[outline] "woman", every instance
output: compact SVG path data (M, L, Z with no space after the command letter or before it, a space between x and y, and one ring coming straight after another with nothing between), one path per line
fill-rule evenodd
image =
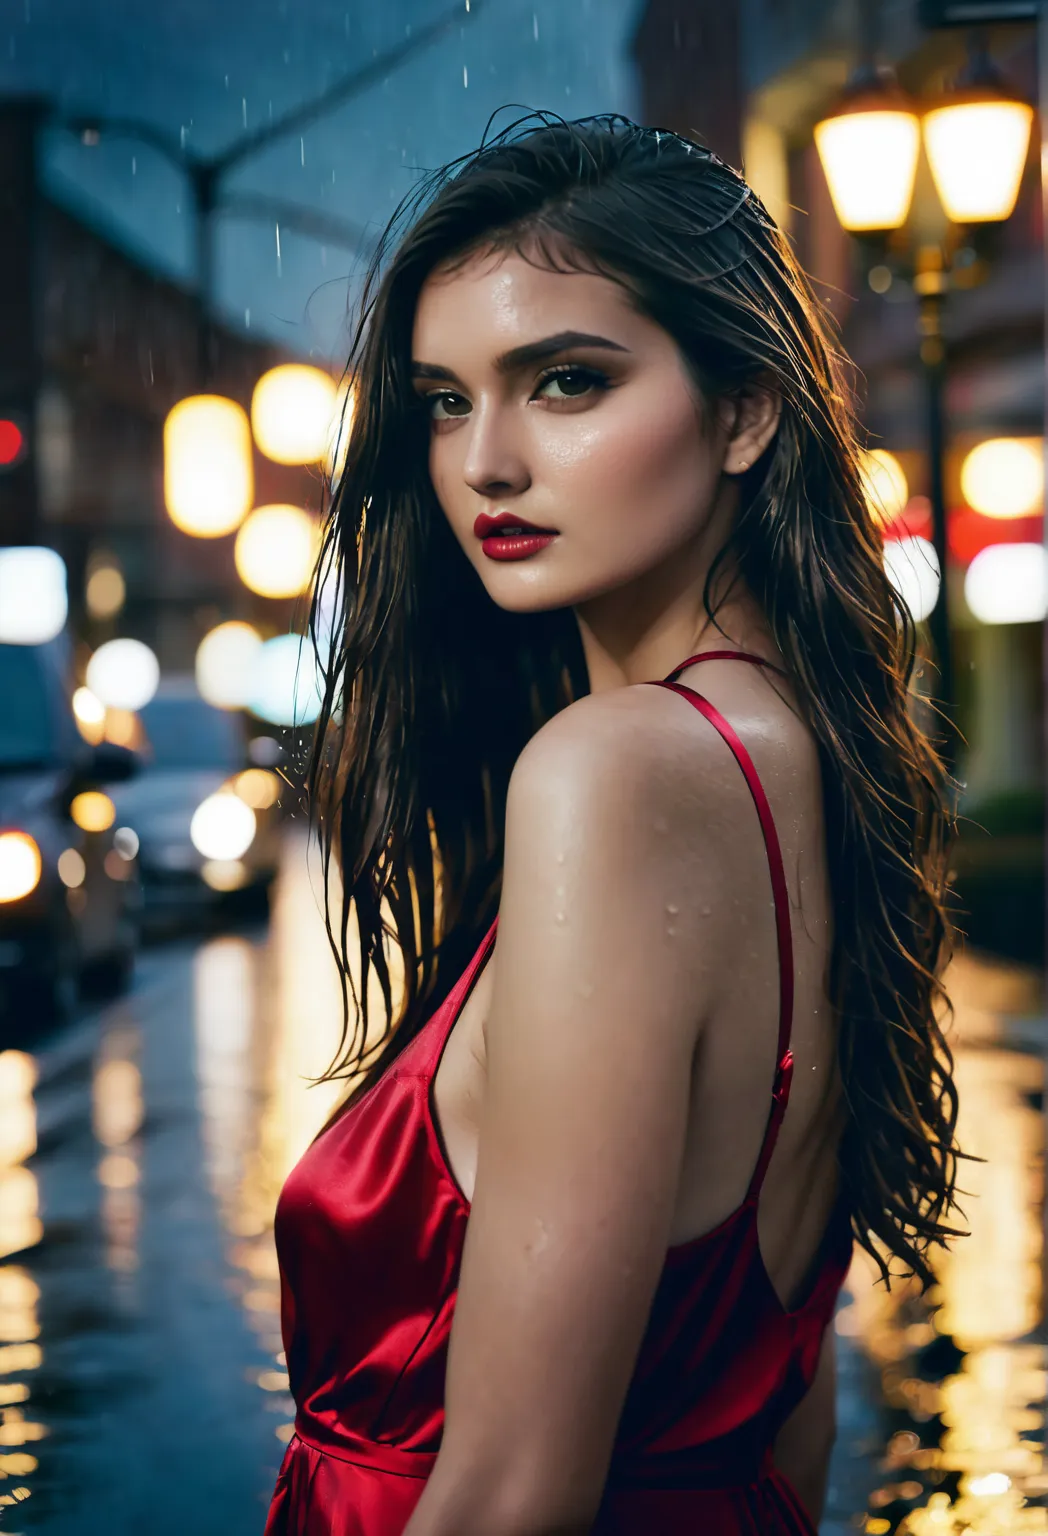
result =
M287 1363L298 1412L266 1530L322 1536L520 1536L811 1533L819 1518L833 1428L832 1312L855 1240L929 1282L926 1248L952 1234L956 1096L934 1007L950 940L942 902L949 783L907 709L914 624L884 575L879 534L866 504L844 372L811 289L762 204L734 171L692 143L612 116L569 123L538 114L429 180L375 259L352 359L356 408L317 587L339 594L311 779L326 860L335 852L347 900L331 941L348 976L348 906L356 912L363 984L353 1037L327 1076L357 1074L358 1086L287 1179L276 1217ZM384 987L386 1030L370 1040L365 998L371 964ZM405 961L404 1000L394 1020L385 939L394 936Z

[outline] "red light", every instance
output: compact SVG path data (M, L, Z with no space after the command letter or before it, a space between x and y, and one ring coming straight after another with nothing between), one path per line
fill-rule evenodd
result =
M19 457L23 450L25 441L24 434L14 421L0 418L0 465L12 465Z

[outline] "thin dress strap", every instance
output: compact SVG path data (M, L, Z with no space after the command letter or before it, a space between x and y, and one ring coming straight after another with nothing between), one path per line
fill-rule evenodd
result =
M769 802L750 754L729 722L703 695L674 680L684 669L700 661L733 658L771 667L765 658L741 651L706 651L683 662L661 682L653 682L683 696L712 724L729 746L741 768L757 809L768 858L775 910L780 982L780 1000L776 1071L769 1114L760 1154L746 1196L746 1202L757 1200L771 1158L788 1102L793 1068L793 1054L790 1048L794 994L794 974L792 936L788 892L781 850Z

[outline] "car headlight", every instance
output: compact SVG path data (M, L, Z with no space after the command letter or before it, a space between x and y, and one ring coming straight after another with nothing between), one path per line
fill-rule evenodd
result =
M39 846L28 833L10 830L0 833L0 902L11 902L19 900L30 894L40 882L42 871L42 860Z
M257 822L255 812L234 793L223 790L207 797L197 808L190 825L190 839L197 850L205 859L222 861L239 859L248 849L256 834Z

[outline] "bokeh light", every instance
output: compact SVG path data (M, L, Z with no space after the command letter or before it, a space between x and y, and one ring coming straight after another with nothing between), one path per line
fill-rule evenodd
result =
M909 500L909 489L906 476L898 459L888 450L877 448L864 453L862 463L862 476L867 502L876 521L881 524L889 522L902 512Z
M985 515L998 518L1018 517L1042 510L1044 491L1043 442L1041 438L1000 438L986 441L973 448L964 459L961 470L961 489L968 506Z
M321 682L313 646L307 637L289 634L278 636L265 642L257 656L252 697L248 707L254 715L271 723L288 726L306 724L315 720L320 711L322 699Z
M263 639L251 624L239 621L230 621L216 626L200 641L195 660L195 677L198 690L203 698L216 707L227 709L241 708L246 705L251 693L253 669Z
M256 443L265 455L277 462L289 465L307 464L323 460L328 456L334 415L338 398L337 386L331 376L316 367L303 364L289 364L276 367L263 374L254 388L251 405L251 423Z
M233 781L232 787L237 796L255 811L269 809L277 802L280 792L281 780L274 772L258 767L243 770Z
M987 546L974 557L966 573L964 587L965 600L972 614L983 624L1015 624L1043 621L1048 613L1048 554L1042 544L1017 543Z
M0 833L0 904L19 900L30 894L39 883L42 871L42 861L39 846L28 833L12 830Z
M33 645L47 643L62 631L68 615L67 575L65 563L55 550L41 546L26 546L0 549L0 643Z
M86 791L75 796L70 806L70 816L75 825L88 832L100 832L108 829L114 823L116 816L115 806L109 796L100 791Z
M235 530L249 511L254 495L253 457L250 424L246 413L236 401L213 395L197 395L180 401L169 413L164 425L164 496L169 515L179 530L197 537L219 537Z
M156 655L148 646L138 640L123 638L106 642L95 651L87 667L86 682L91 691L108 709L140 710L154 696L159 682L160 670Z
M206 798L197 808L191 821L190 835L193 845L205 859L220 861L238 860L247 850L254 838L257 826L255 812L232 791L222 790Z
M262 596L273 598L295 597L307 589L319 550L319 528L316 520L300 508L285 504L275 504L258 508L249 515L237 535L235 553L237 571L247 587Z
M72 706L77 726L83 738L91 744L96 745L104 739L106 718L105 706L87 686L80 686L73 692Z
M67 888L75 889L83 884L86 874L86 864L80 852L73 848L66 848L59 857L57 863L57 871L60 879Z
M96 565L91 571L86 582L85 601L90 616L98 621L114 617L123 607L126 596L126 584L122 572L115 563L108 562Z
M940 573L938 558L931 542L921 537L912 536L886 543L884 553L884 566L889 579L918 623L927 618L934 609L939 595Z

